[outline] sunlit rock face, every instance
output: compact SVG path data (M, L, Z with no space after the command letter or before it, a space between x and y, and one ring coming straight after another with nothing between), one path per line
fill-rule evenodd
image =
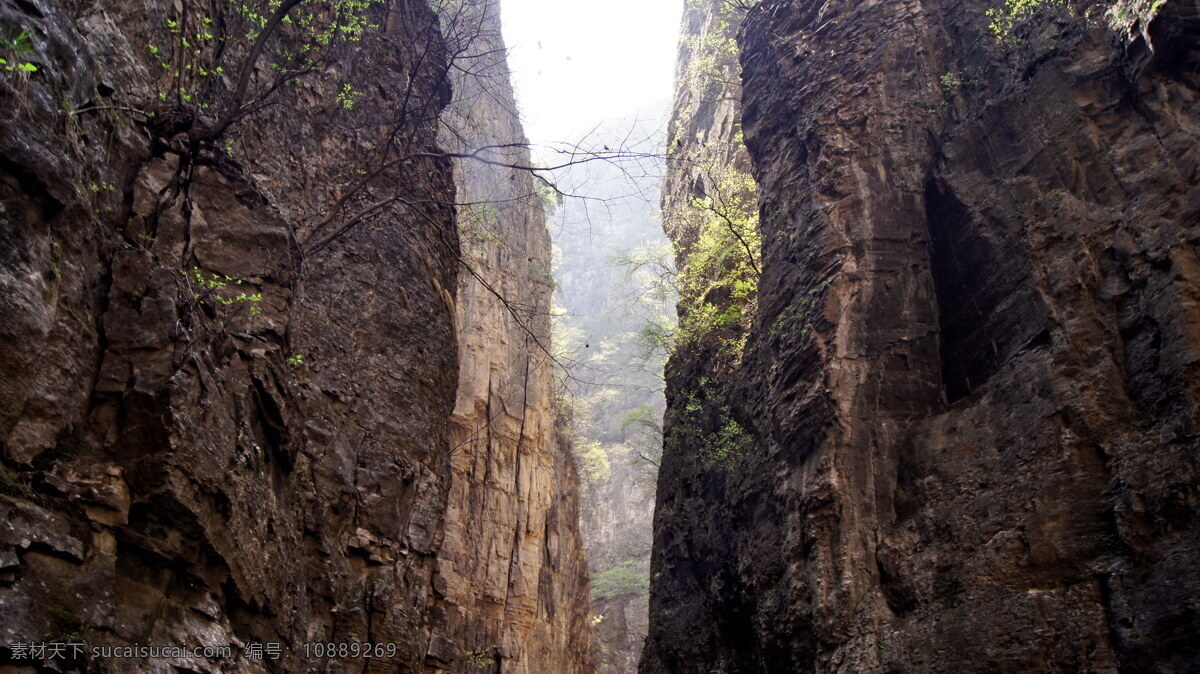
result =
M456 291L460 378L450 432L452 477L445 539L437 558L452 627L468 646L469 656L482 670L534 674L594 672L586 561L580 537L579 481L569 448L558 429L551 350L552 275L550 241L543 204L530 171L517 168L532 165L525 141L509 79L496 4L490 2L471 11L462 23L470 38L479 25L479 37L470 40L462 59L469 67L451 72L456 99L443 115L442 145L466 154L495 147L456 164L455 176L464 267Z
M733 465L704 469L697 460L703 447L667 444L656 515L650 635L642 672L953 671L1194 671L1197 660L1200 525L1196 518L1200 259L1199 17L1196 3L1168 1L1144 33L1126 36L1045 7L1016 27L1018 41L1006 46L989 32L986 2L768 2L751 12L740 40L745 134L761 196L763 263L756 328L735 384L733 414L752 426L753 450ZM705 374L684 367L675 388Z
M438 121L452 97L448 42L427 2L400 0L363 4L367 27L357 39L333 39L316 52L320 69L270 87L288 72L269 64L304 36L301 21L287 22L249 77L244 117L215 134L251 43L238 37L226 42L223 71L215 71L213 41L200 36L195 59L180 50L185 30L215 31L191 2L191 28L180 28L181 4L155 1L82 3L25 0L0 7L0 25L32 35L29 47L6 49L37 70L0 72L0 314L0 511L0 643L83 641L90 645L233 646L228 657L74 661L60 667L105 671L590 671L585 572L577 539L573 474L555 444L547 369L525 337L549 332L542 319L525 332L494 313L464 280L453 163L438 147ZM504 453L488 476L464 468L464 442L476 397L496 417ZM514 206L505 230L527 265L550 261L537 205ZM515 300L533 306L543 294L535 285L510 284ZM279 645L279 659L254 660L252 644ZM511 116L504 134L521 135ZM365 659L364 642L382 646Z

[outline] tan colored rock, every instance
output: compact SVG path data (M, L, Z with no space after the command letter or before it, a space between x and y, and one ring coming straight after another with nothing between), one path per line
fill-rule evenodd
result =
M450 433L452 475L445 538L439 552L438 571L456 630L465 636L457 662L522 674L594 672L586 564L579 532L579 484L569 451L559 442L553 386L550 323L553 287L550 275L550 243L543 207L530 172L510 167L531 165L527 148L484 151L481 157L493 164L469 159L456 161L457 208L464 266L455 300L460 356L459 384ZM486 14L467 22L483 28L467 53L476 76L454 75L455 98L443 118L443 143L461 153L473 153L483 147L527 143L519 123L503 53L497 4L489 1L478 8Z

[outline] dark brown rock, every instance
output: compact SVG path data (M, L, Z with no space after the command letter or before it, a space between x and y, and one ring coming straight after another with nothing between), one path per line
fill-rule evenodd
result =
M473 671L467 657L488 634L468 632L456 612L505 635L503 654L512 663L558 671L590 671L590 646L573 477L554 442L547 367L536 369L538 428L528 436L539 479L510 494L509 519L482 519L483 534L466 542L520 538L521 549L486 550L502 567L528 565L522 582L501 588L521 601L485 622L439 575L448 533L462 524L448 501L455 487L452 423L460 382L459 322L475 318L456 298L461 266L452 163L436 142L439 115L451 99L445 40L427 3L404 0L370 4L372 28L360 41L335 43L322 73L297 78L213 139L233 72L216 79L214 107L171 106L173 81L151 54L173 39L166 21L180 6L157 1L78 3L25 0L0 6L2 25L31 31L39 71L21 79L2 73L0 137L0 381L0 640L7 644L81 637L91 645L235 645L233 659L102 660L74 665L98 671ZM302 659L304 643L394 643L393 657ZM357 185L387 135L402 139L409 156ZM506 231L529 238L528 256L550 262L541 221L510 220ZM240 647L257 642L282 644L282 660L253 662ZM518 382L532 371L525 363L495 362L492 371ZM360 220L338 220L384 193L395 197ZM467 568L462 583L479 586L492 577ZM351 107L338 101L347 82L359 90ZM542 567L565 573L538 584ZM264 63L253 82L270 75Z
M746 138L760 190L764 260L755 330L744 365L732 377L734 415L752 426L754 449L735 466L705 467L694 444L667 445L659 491L650 637L642 672L949 671L1196 671L1198 575L1196 313L1197 176L1198 8L1194 2L1167 2L1148 32L1154 47L1046 10L1021 29L1022 44L1006 53L986 32L988 3L769 2L751 13L741 38ZM713 372L684 358L672 373L679 388Z

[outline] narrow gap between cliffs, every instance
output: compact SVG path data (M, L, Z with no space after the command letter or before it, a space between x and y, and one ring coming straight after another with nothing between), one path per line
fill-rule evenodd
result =
M537 165L568 167L544 172L554 256L552 274L555 287L553 350L559 362L557 396L561 428L574 455L581 486L581 526L591 579L592 616L601 673L635 673L648 625L649 573L655 484L662 445L664 335L674 329L676 300L672 248L663 232L660 215L660 184L663 176L667 121L670 113L682 0L647 3L636 0L593 0L565 3L554 0L501 0L503 26L520 114Z

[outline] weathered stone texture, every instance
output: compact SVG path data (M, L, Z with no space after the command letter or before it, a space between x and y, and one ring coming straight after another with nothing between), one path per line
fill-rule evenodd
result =
M767 2L751 13L742 42L744 125L761 196L764 254L756 335L738 380L737 417L754 424L756 450L737 466L702 470L693 458L699 447L668 448L659 489L651 628L643 672L950 671L1196 671L1200 583L1197 493L1200 228L1200 15L1195 1L1168 1L1148 31L1155 49L1047 10L1021 29L1022 43L1007 56L986 33L988 2Z
M300 78L212 143L184 107L171 106L172 82L150 53L173 40L165 20L180 9L177 3L20 1L0 4L0 26L30 30L39 71L28 76L2 74L0 136L0 449L0 642L83 639L90 644L233 645L236 658L76 662L70 665L102 671L481 671L468 657L484 636L463 629L462 600L441 571L457 532L454 402L480 372L459 361L460 324L482 320L456 296L461 269L452 166L437 147L437 118L451 99L446 46L426 2L395 0L370 6L376 29L331 49L324 72ZM543 468L526 470L505 512L523 516L488 519L473 543L517 537L525 547L487 550L517 580L545 573L541 559L579 560L571 474L555 457L552 413L539 397L529 433ZM539 597L537 583L512 590L522 603L488 628L507 631L501 653L531 663L586 662L586 607L566 600L584 583L581 570L556 594ZM298 660L303 643L395 643L394 658ZM489 376L504 380L510 415L522 416L509 390L532 370L540 396L548 387L546 370L497 359ZM388 137L402 139L410 158L374 174L366 170ZM283 660L251 662L237 648L253 641L282 643ZM515 236L544 240L541 222L507 221ZM357 211L381 196L395 196L361 221L325 217ZM483 587L483 569L464 568L458 582ZM351 109L337 99L349 81L359 90ZM261 295L261 301L220 302L239 292ZM545 248L531 245L522 253L550 262ZM552 604L558 621L541 620L537 612Z
M644 467L631 461L629 455L615 457L611 462L611 474L585 488L582 495L585 505L581 525L588 552L588 565L595 580L596 574L623 564L644 574L648 574L654 496L643 482ZM648 627L648 599L645 586L630 591L613 591L609 594L593 592L592 613L599 621L595 626L597 668L600 674L629 674L636 672Z
M475 155L455 162L465 270L456 289L460 379L451 427L452 478L445 541L439 553L438 569L454 625L469 652L481 663L494 663L497 671L531 674L593 672L586 557L580 536L579 482L569 449L558 436L551 350L552 278L550 274L551 251L543 204L535 188L530 156L517 114L501 37L498 4L489 0L463 19L470 41L461 59L466 72L452 72L455 100L443 116L442 144L459 153Z

